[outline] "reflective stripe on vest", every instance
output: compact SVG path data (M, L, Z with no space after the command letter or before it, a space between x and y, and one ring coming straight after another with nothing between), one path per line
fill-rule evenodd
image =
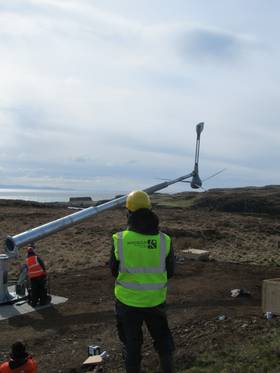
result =
M143 284L127 282L117 280L116 283L116 285L120 285L126 288L136 290L159 290L167 287L167 284L165 283L157 284L153 283L149 284Z
M31 256L26 259L26 261L28 268L28 274L29 278L34 278L39 277L45 274L45 272L44 270L39 263L36 254L35 256Z

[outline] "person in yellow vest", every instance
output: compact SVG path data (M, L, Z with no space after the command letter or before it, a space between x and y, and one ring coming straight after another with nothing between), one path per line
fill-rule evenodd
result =
M44 305L48 303L49 298L47 292L47 273L45 265L43 261L40 257L36 255L35 250L34 244L30 244L30 245L27 249L27 255L25 263L27 268L27 275L30 282L30 286L31 290L29 302L32 307L35 307L39 301L39 305Z
M12 345L9 362L8 360L0 365L0 373L37 373L37 364L34 358L30 354L26 352L26 348L23 342L17 341Z
M151 203L148 194L143 191L133 191L127 197L126 202L128 225L126 230L113 234L113 245L109 262L112 274L116 278L114 290L116 301L115 309L119 339L123 343L125 364L127 373L139 373L141 369L141 348L143 341L142 324L145 323L153 340L154 347L159 355L161 369L162 373L174 373L173 360L174 343L168 324L166 313L167 280L174 275L175 258L170 237L159 230L159 220L157 216L151 209Z

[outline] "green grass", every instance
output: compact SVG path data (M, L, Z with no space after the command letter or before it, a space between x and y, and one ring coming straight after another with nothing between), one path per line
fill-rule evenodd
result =
M225 346L221 351L209 354L208 353L204 353L197 357L191 369L189 369L178 371L178 373L280 373L280 337L277 329L276 329L265 336L259 336L249 343L236 346Z

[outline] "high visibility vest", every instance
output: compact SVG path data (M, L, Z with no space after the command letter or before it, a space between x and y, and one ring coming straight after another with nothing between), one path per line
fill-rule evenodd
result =
M124 304L135 307L153 307L165 302L167 291L167 283L166 258L170 251L171 240L169 236L161 232L156 235L146 235L126 230L113 235L115 256L119 263L119 273L115 283L115 287L114 291L117 299Z
M9 366L9 362L7 362L3 363L0 367L0 373L37 373L37 363L32 358L28 358L28 359L26 362L26 363L15 369L11 369Z
M36 255L34 255L26 258L26 262L28 269L28 277L31 279L45 276L46 274L46 272L39 263Z

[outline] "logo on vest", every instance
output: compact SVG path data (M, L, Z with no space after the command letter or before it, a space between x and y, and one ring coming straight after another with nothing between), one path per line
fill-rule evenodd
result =
M157 247L157 240L154 240L152 239L147 241L148 245L148 249L156 249Z

